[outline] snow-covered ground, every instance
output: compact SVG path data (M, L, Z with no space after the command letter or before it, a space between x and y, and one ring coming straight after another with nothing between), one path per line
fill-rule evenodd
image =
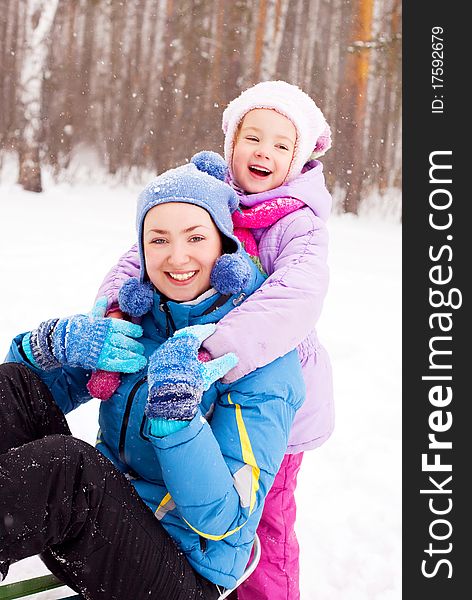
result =
M401 225L365 215L361 218L345 215L332 217L329 223L331 238L330 252L331 284L319 325L320 338L331 353L335 377L336 427L331 438L320 448L305 455L297 492L299 537L301 549L301 578L302 600L400 600L401 593ZM92 306L95 292L105 273L133 242L135 199L141 185L124 186L87 183L54 184L47 180L44 194L27 193L12 183L12 177L6 176L0 184L0 359L5 356L11 339L16 333L30 329L46 318L86 311ZM98 402L92 401L68 417L73 433L92 443L95 437ZM45 566L34 556L13 565L6 583L45 573ZM46 600L60 597L57 591L29 597Z

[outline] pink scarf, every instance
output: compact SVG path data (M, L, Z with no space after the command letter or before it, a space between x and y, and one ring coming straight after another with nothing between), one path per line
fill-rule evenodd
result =
M251 208L242 208L241 206L233 213L232 218L234 226L234 233L240 241L248 254L255 257L259 256L257 243L251 230L270 226L286 215L291 213L305 206L303 202L294 198L288 197L274 198L276 199L267 200Z

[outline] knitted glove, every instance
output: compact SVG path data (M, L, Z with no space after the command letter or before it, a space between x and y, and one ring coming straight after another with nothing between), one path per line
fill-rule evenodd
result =
M110 318L104 318L107 302L106 298L99 298L90 315L77 315L62 319L53 319L42 323L23 340L23 347L26 354L33 364L45 370L50 370L63 365L88 369L100 369L130 373L140 371L146 364L143 345L134 339L142 335L142 327L128 322Z
M238 363L238 357L232 353L228 353L216 359L205 362L201 362L198 357L200 345L208 337L214 333L216 325L212 324L191 326L179 330L153 353L149 360L148 374L149 396L145 411L146 415L151 419L162 419L174 421L190 421L195 415L204 391L208 390L214 382L222 377Z
M92 373L86 386L92 397L105 401L111 398L120 385L121 383L121 378L120 373L98 369ZM122 319L126 318L124 314L121 310L108 308L104 316Z

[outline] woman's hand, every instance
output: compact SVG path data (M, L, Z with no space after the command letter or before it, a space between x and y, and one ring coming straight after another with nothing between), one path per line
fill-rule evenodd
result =
M194 417L203 394L214 382L222 377L237 364L238 360L237 356L231 352L219 358L205 362L201 362L198 357L200 346L205 339L214 333L216 325L212 324L191 326L179 330L153 353L149 360L148 374L149 396L145 411L147 416L152 419L156 418L183 421L189 421Z
M143 345L135 339L142 335L142 327L122 320L103 318L106 310L106 298L99 298L89 315L77 315L63 319L46 321L30 334L27 342L29 348L23 345L29 358L33 357L35 365L47 370L63 365L88 369L101 369L126 373L132 373L141 370L146 364Z

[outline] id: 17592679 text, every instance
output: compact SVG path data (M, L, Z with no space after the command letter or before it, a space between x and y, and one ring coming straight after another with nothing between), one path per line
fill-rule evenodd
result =
M433 99L431 105L431 112L435 114L443 114L444 110L444 78L444 36L443 38L444 31L442 26L434 26L431 31L432 35L431 40L431 46L432 50L431 55L431 64Z

